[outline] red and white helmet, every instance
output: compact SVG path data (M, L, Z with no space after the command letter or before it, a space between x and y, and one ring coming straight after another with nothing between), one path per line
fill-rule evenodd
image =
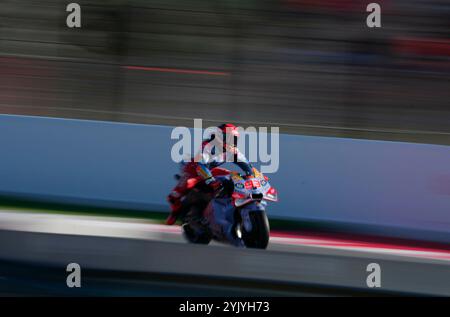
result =
M237 145L237 141L239 137L239 132L238 128L234 125L229 123L225 123L217 127L222 133L224 146L227 150L231 150L235 148Z

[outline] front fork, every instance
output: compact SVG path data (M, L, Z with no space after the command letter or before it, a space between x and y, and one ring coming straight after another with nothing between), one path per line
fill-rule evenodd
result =
M253 228L252 227L252 223L249 216L250 212L265 212L265 208L267 204L265 201L254 201L250 203L235 211L238 211L234 216L234 225L230 227L230 228L226 234L228 239L232 245L240 247L246 247L242 238L242 230L245 230L247 232L251 232Z
M253 201L253 202L246 205L240 210L241 219L242 226L247 232L251 232L253 228L252 227L252 223L249 216L250 212L265 212L265 210L267 203L264 201Z

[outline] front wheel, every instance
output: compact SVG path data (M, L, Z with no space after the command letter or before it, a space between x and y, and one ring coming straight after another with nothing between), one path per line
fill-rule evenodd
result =
M252 230L249 232L246 231L244 226L242 226L242 238L244 242L246 247L250 248L265 249L267 248L269 241L270 231L268 219L266 213L263 211L253 211L249 213L249 219L251 223Z

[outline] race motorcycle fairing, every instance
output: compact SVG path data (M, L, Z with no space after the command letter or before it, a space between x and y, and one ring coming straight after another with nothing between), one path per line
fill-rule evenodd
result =
M277 201L277 192L270 184L267 177L253 167L253 176L244 176L236 172L217 167L211 170L215 178L223 183L223 188L219 193L212 197L208 201L194 200L183 219L183 229L184 235L189 242L206 244L213 240L242 247L259 248L266 249L269 239L269 224L265 210L268 201ZM193 188L193 192L200 194L201 183L200 179L191 179L190 184ZM200 213L200 217L194 217L193 215Z

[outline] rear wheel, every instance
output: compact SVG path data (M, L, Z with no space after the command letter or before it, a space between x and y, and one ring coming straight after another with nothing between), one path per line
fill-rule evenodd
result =
M202 209L197 206L192 206L189 211L186 215L183 220L184 224L182 226L183 234L187 241L191 243L200 244L207 244L211 241L211 237L205 227L201 224L202 216L201 217Z
M244 226L241 227L242 237L247 248L266 249L268 245L269 241L270 231L268 219L264 211L260 211L256 212L250 212L249 216L252 226L250 233L246 231Z
M183 234L187 241L191 243L198 244L207 244L211 241L211 237L205 232L200 231L193 228L191 226L189 223L186 223L182 225Z

